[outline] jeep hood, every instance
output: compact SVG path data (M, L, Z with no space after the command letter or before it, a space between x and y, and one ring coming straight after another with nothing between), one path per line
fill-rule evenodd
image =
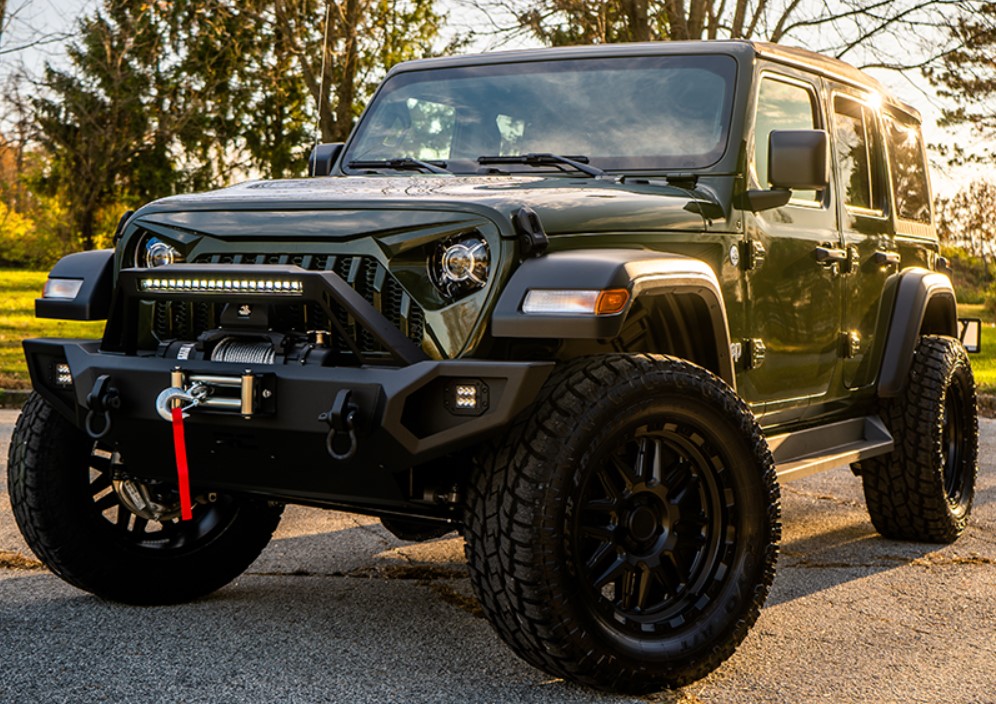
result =
M310 239L349 239L487 218L497 224L505 236L513 233L511 219L519 208L528 206L537 212L548 234L668 231L703 231L705 224L691 192L661 184L635 184L596 179L568 177L497 176L479 177L417 175L408 177L337 177L251 182L211 192L168 197L140 209L133 220L222 238L287 237Z

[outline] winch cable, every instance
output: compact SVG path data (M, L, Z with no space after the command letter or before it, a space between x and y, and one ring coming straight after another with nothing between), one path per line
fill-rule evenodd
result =
M181 517L184 521L192 519L189 472L184 431L183 409L179 407L173 407L171 411L177 471Z

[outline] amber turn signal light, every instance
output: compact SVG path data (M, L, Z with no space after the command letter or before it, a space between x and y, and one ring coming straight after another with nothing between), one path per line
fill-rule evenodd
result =
M625 306L629 298L629 292L625 289L614 289L610 290L604 290L599 293L596 303L595 310L595 315L612 314L619 313Z

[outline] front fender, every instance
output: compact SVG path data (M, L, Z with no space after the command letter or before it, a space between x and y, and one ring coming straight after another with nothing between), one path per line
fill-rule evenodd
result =
M113 249L80 252L68 255L59 260L49 274L49 279L65 279L82 281L82 285L74 298L40 298L35 300L35 315L39 318L47 318L88 321L106 320L109 313L113 287Z
M492 334L499 338L612 339L620 334L630 310L637 299L655 296L682 294L700 299L708 313L708 330L700 330L702 334L711 333L716 350L718 374L731 385L735 382L726 311L717 277L706 262L683 255L627 249L598 249L553 253L523 262L507 283L492 314ZM631 292L627 305L620 313L603 315L571 315L527 314L522 311L522 304L529 290L602 290L623 288Z

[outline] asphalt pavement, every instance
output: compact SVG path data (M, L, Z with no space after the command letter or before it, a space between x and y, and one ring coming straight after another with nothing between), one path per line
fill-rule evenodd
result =
M736 654L710 677L683 689L642 698L613 696L554 679L518 660L481 617L471 593L459 536L421 544L401 543L370 518L291 506L273 542L246 574L214 595L191 604L169 607L131 607L105 602L69 586L40 566L21 539L10 511L5 480L0 495L0 702L460 702L662 702L691 704L721 702L996 702L996 420L983 419L980 475L971 525L959 542L946 547L881 539L867 518L859 482L846 467L783 486L784 537L777 578L761 618ZM0 461L5 479L7 446L17 411L0 411Z

